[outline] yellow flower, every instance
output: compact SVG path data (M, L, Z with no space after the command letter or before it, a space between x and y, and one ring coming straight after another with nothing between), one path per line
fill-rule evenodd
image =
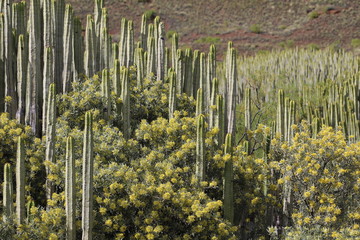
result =
M306 192L302 195L306 198L307 198L311 196L311 193L308 191L309 192Z

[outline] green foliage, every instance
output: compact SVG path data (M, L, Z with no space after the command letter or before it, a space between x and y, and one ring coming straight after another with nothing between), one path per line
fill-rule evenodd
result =
M250 32L254 33L259 34L263 32L260 25L258 24L254 24L249 27Z
M209 44L216 44L220 42L221 41L219 37L215 37L207 36L208 37L203 37L196 40L195 39L195 43L206 44L204 43Z
M283 41L279 43L279 46L282 48L286 48L284 49L289 48L293 48L295 44L294 41L294 40L289 39L284 41Z
M151 20L155 19L156 15L156 14L155 10L148 10L144 12L145 17L147 20Z
M315 50L319 50L320 48L317 44L313 43L311 43L307 45L307 49L314 51Z
M172 30L168 30L166 33L166 37L167 39L171 39L173 36L175 32L176 34L176 31Z
M311 11L308 15L309 18L312 19L318 18L320 15L318 11L314 10L315 11Z
M360 39L358 38L353 39L351 41L351 45L353 48L357 48L360 47Z

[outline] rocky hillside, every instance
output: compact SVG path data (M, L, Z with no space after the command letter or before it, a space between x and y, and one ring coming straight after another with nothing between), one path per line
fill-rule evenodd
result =
M360 43L355 39L360 38L360 6L358 0L236 0L226 0L222 1L214 0L183 0L179 1L171 0L104 0L105 7L109 9L109 16L110 30L116 41L120 26L120 18L125 17L134 21L135 27L139 30L141 16L144 12L153 13L160 16L165 23L167 31L177 31L180 35L182 46L191 46L202 49L207 48L210 43L216 43L219 48L224 48L228 40L232 40L242 53L247 54L266 49L298 46L307 47L324 47L328 45L350 49L355 49ZM93 12L93 0L67 0L73 5L76 12L84 19L86 15Z

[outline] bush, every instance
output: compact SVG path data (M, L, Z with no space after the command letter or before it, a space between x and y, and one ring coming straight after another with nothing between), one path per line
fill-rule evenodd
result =
M148 10L144 12L144 14L147 20L154 20L156 16L156 12L153 10Z
M309 13L308 16L310 19L314 19L319 17L320 15L318 11L313 11Z
M357 48L360 47L360 39L358 38L353 39L351 41L351 45L353 48Z
M258 24L254 24L250 26L249 30L253 33L259 34L262 33L261 26Z
M213 37L209 36L207 37L203 37L199 39L195 40L195 43L199 43L204 44L204 43L211 44L216 44L220 42L221 41L219 37Z

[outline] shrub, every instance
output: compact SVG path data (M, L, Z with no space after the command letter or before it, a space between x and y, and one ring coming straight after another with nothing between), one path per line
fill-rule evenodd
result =
M155 19L156 15L156 12L153 10L148 10L144 12L144 14L146 18L146 19L151 20Z
M177 31L171 30L170 30L166 32L166 37L167 39L171 39L176 32Z
M262 33L261 26L258 24L254 24L250 26L249 30L253 33L259 34Z
M291 39L287 40L286 40L279 43L279 46L282 48L290 48L294 47L294 40L289 40Z
M221 41L219 37L213 37L209 36L207 37L203 37L199 39L195 40L195 43L200 43L215 44L219 43Z
M351 41L351 45L353 48L357 48L360 47L360 39L358 38L353 39Z
M312 19L318 18L320 16L319 12L314 10L315 11L310 12L308 15L309 18Z

